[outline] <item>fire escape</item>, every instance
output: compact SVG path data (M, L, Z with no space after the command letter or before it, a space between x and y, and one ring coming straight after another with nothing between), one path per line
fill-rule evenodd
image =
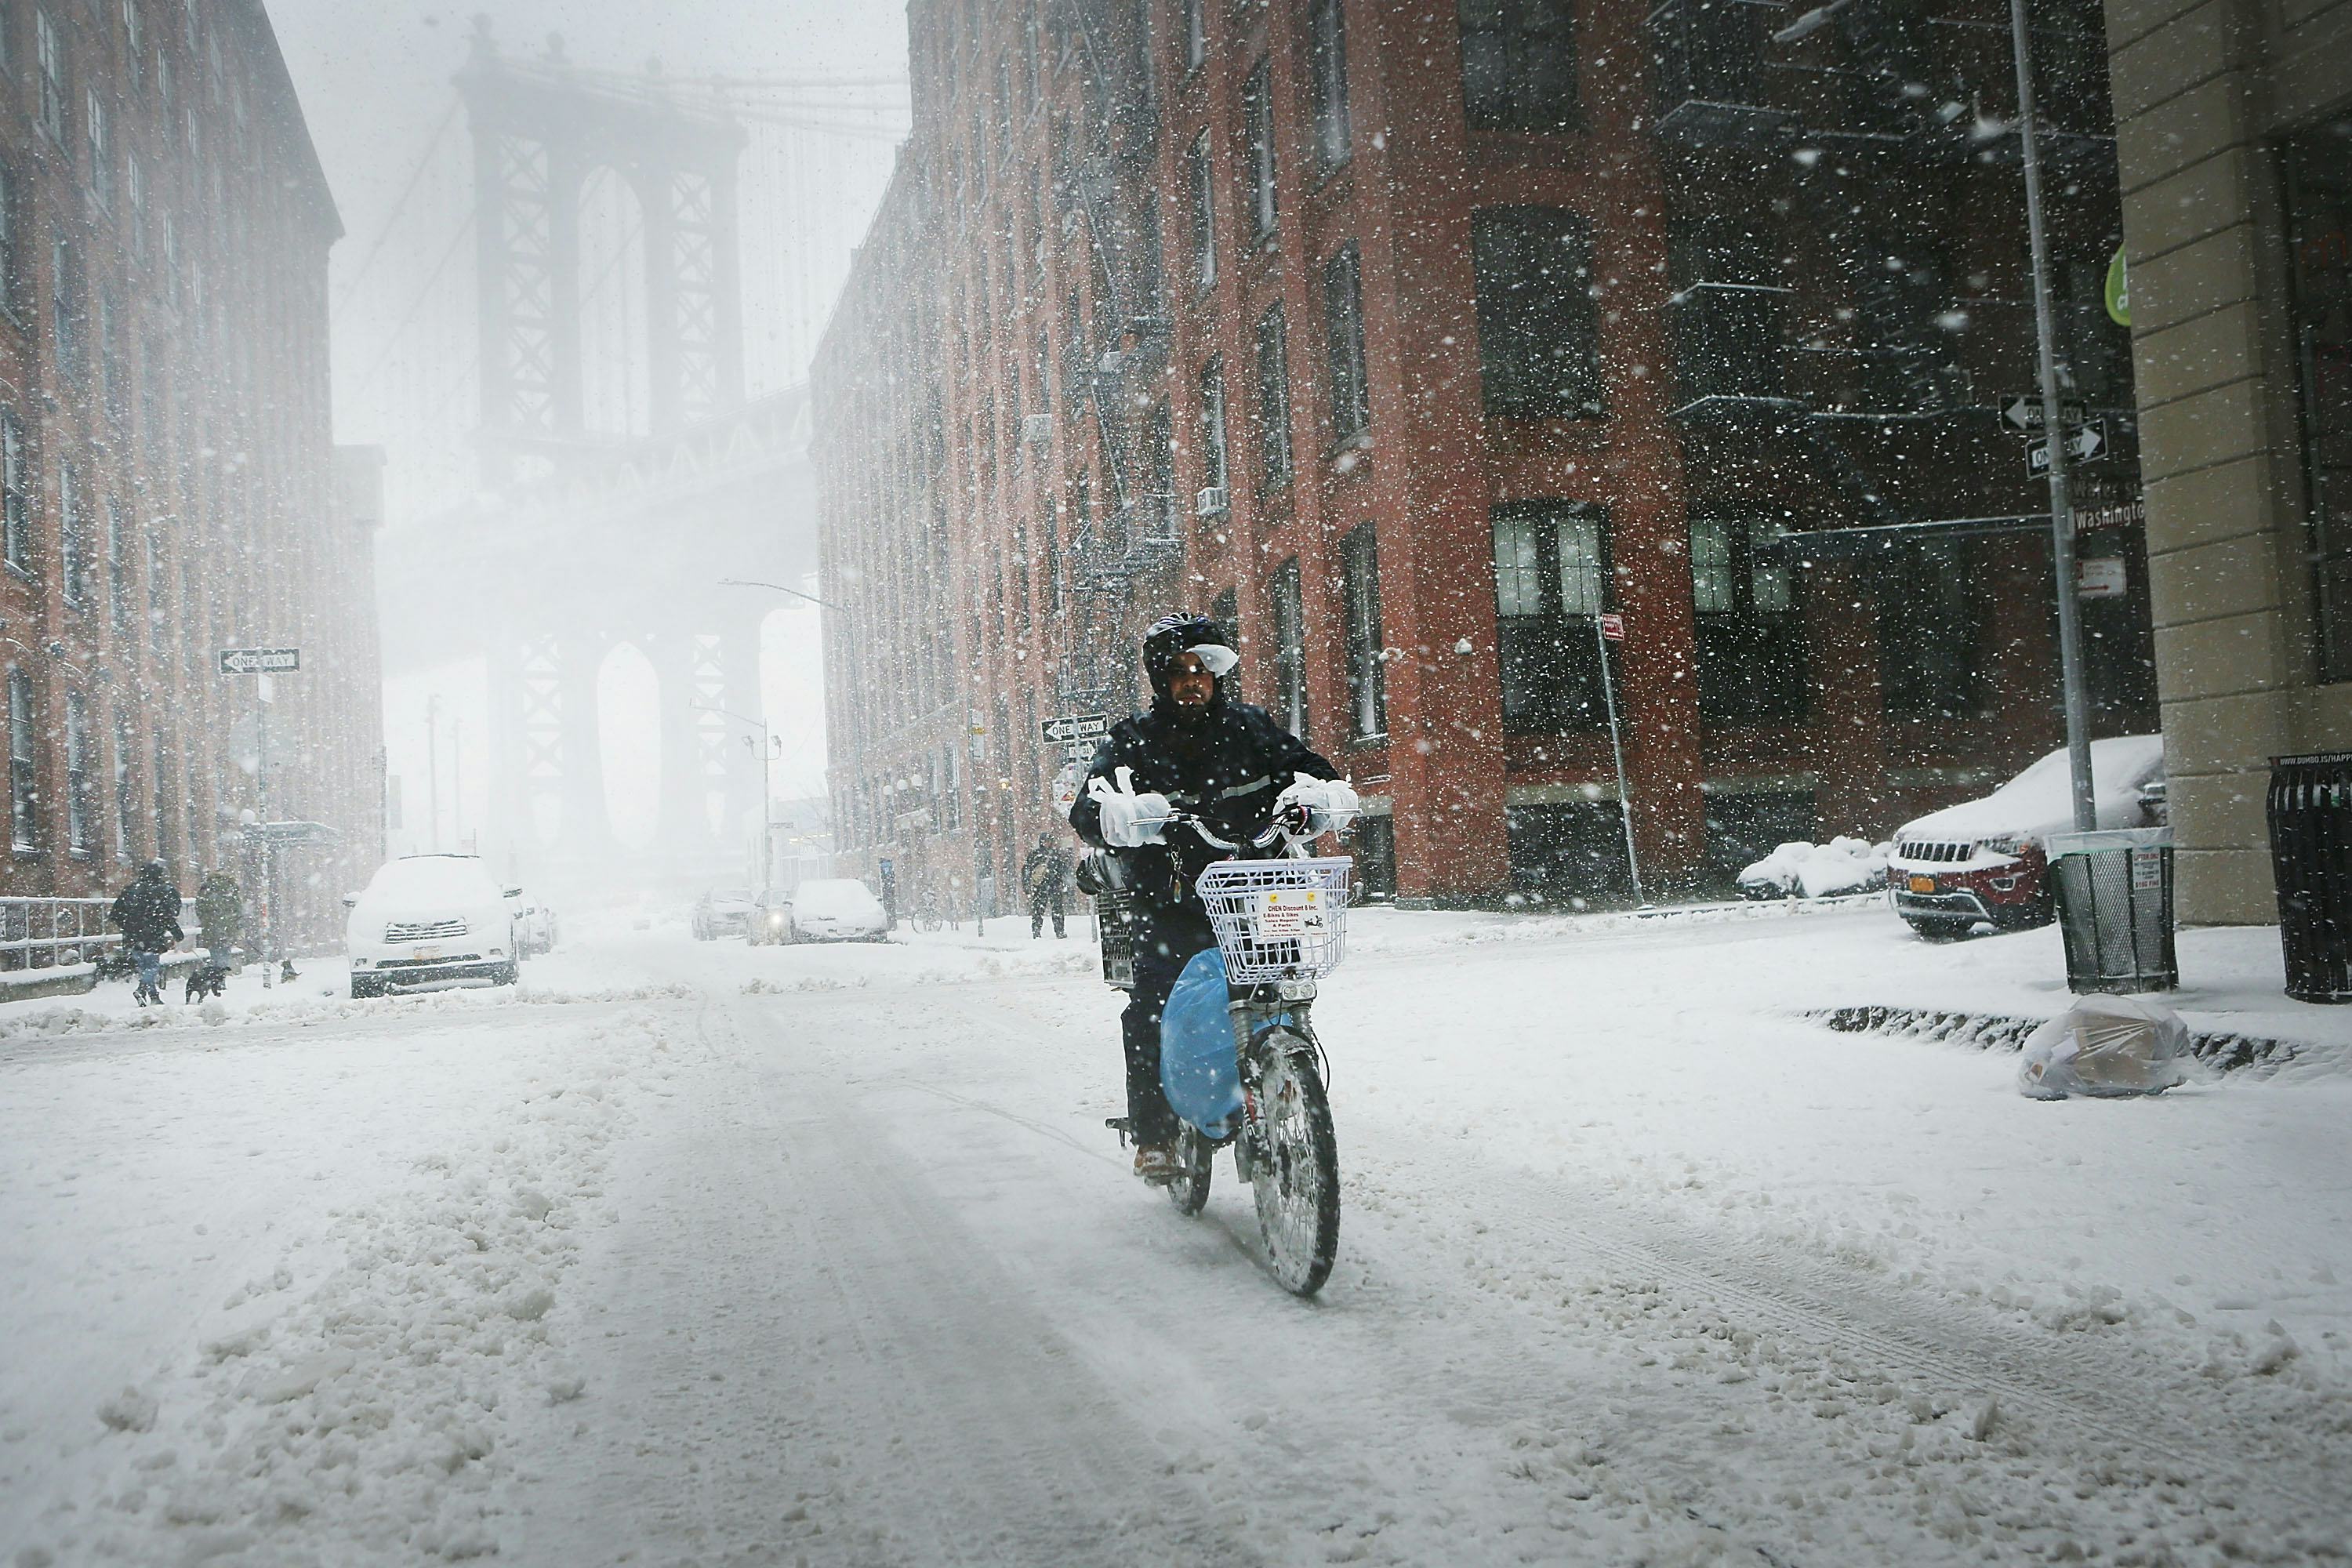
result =
M1785 177L1787 225L1820 237L1822 252L1834 259L1835 310L1800 310L1769 242L1759 245L1738 214L1696 199L1678 216L1672 303L1678 364L1677 416L1690 423L1795 433L1828 462L1874 522L1900 521L1837 434L1861 426L1950 422L1987 412L2001 388L1977 384L1968 360L1984 358L1987 313L2016 306L1972 296L1959 286L1922 210L1927 195L1946 189L1974 163L2015 163L2014 77L2005 11L1964 0L1833 0L1800 15L1783 0L1664 0L1648 16L1655 94L1653 133L1692 163L1738 167L1766 187ZM2112 155L2101 37L2090 27L2067 25L2058 0L2036 5L2032 35L2047 154L2059 161ZM2030 319L2018 315L2019 349L2030 341Z
M1055 0L1083 80L1081 112L1066 145L1056 145L1053 178L1056 219L1066 239L1084 236L1096 308L1091 323L1076 322L1065 355L1065 397L1083 404L1101 453L1108 506L1079 518L1063 563L1070 629L1056 668L1056 698L1064 712L1088 712L1123 704L1133 681L1131 619L1138 580L1181 558L1172 471L1173 435L1162 382L1171 341L1153 180L1159 136L1156 97L1142 42L1131 35L1132 16L1103 0Z

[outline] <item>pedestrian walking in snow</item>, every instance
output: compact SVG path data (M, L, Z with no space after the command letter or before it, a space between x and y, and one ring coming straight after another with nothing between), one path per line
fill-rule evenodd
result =
M195 908L199 927L209 952L210 965L232 972L242 966L235 952L240 940L245 921L241 890L236 878L222 868L207 873L199 887Z
M157 859L146 862L131 886L111 905L110 919L122 931L136 967L138 981L134 994L140 1005L164 1005L160 986L160 955L185 939L178 919L183 906L180 893L168 881L163 861Z
M1195 885L1201 871L1225 854L1188 833L1178 842L1164 841L1160 831L1171 806L1183 808L1230 843L1246 846L1276 820L1305 829L1326 805L1355 810L1355 795L1330 763L1307 747L1264 710L1227 698L1223 682L1240 660L1227 636L1207 618L1178 614L1155 624L1143 642L1143 662L1155 695L1150 708L1115 725L1097 750L1069 820L1083 841L1118 853L1138 897L1132 937L1133 984L1122 1021L1130 1131L1137 1144L1136 1173L1161 1183L1174 1175L1177 1123L1160 1080L1160 1019L1170 992L1193 955L1215 945L1214 933ZM1270 847L1243 850L1244 857L1281 853Z
M1022 878L1029 900L1033 940L1040 940L1045 919L1049 910L1056 940L1065 939L1067 888L1073 867L1072 857L1048 834L1041 833L1036 845L1023 861Z

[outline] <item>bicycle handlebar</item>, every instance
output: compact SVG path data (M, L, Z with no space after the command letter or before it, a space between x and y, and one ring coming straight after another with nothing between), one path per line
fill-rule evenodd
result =
M1150 826L1163 829L1172 826L1187 827L1211 847L1239 854L1243 847L1216 834L1197 816L1176 807L1164 816L1157 818L1137 818L1139 826ZM1251 840L1250 847L1265 848L1279 839L1286 839L1295 844L1300 841L1300 836L1290 834L1278 821Z

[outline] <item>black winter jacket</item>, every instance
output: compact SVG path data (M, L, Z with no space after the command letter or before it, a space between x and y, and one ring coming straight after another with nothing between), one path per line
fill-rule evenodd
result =
M1197 723L1181 724L1169 715L1167 700L1115 725L1097 750L1070 816L1071 826L1087 844L1106 847L1100 832L1100 807L1087 793L1094 777L1117 783L1116 769L1129 767L1135 792L1165 794L1172 805L1203 819L1219 837L1244 846L1242 858L1267 858L1280 852L1246 847L1271 822L1276 800L1300 773L1327 781L1340 776L1333 765L1293 736L1262 708L1225 700L1221 691ZM1137 890L1156 902L1200 905L1194 883L1202 868L1231 854L1208 846L1189 830L1170 830L1171 845L1118 849Z
M164 952L184 937L178 919L182 907L181 894L167 882L142 879L136 881L114 901L110 914L124 933L126 945L131 952Z

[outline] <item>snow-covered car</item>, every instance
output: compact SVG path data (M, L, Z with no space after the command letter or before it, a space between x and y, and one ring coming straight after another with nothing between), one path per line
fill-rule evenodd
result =
M2074 827L2069 756L2063 748L2045 755L1989 795L1919 817L1899 828L1886 874L1896 910L1922 937L1952 939L1987 923L2002 931L2044 925L2055 916L2047 874L2047 839ZM2162 737L2142 734L2092 742L2093 780L2098 826L2105 829L2144 826L2151 788L2164 778Z
M759 901L749 889L726 889L707 890L697 902L690 921L694 940L708 942L725 936L746 934Z
M405 856L381 866L363 891L349 897L346 935L353 997L381 995L388 990L468 984L512 984L517 977L518 945L510 897L476 856L441 855Z
M881 901L863 882L853 879L824 879L804 881L789 896L785 933L780 940L791 942L852 941L887 942L890 921Z
M1780 844L1770 854L1741 869L1736 883L1740 897L1751 900L1790 898L1817 899L1874 890L1885 885L1885 868L1894 847L1890 844L1873 845L1858 838L1838 836L1826 844L1795 841Z
M519 955L527 958L551 952L556 942L556 924L553 911L536 898L520 889L509 889L509 901L514 916Z

